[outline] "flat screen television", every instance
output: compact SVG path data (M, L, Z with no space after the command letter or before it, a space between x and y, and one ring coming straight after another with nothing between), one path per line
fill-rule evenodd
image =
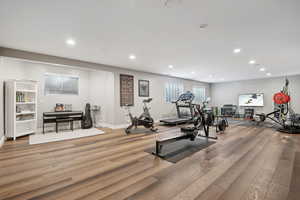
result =
M264 97L263 93L253 93L251 94L243 94L239 95L239 106L244 107L263 107L264 105Z

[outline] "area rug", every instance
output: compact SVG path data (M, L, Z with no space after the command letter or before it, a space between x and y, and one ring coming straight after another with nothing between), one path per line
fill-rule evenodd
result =
M91 128L93 129L79 129L72 131L66 131L55 133L51 132L51 133L40 134L30 135L29 140L29 144L39 144L67 140L75 139L85 137L94 136L102 134L106 133L105 132L95 128Z
M191 141L187 139L185 140L180 140L173 143L168 144L164 145L162 151L161 155L163 159L173 163L176 163L183 159L192 155L197 152L206 148L215 143L215 141L204 139L196 138L195 141ZM155 150L155 146L146 150L144 151L151 154L156 151Z

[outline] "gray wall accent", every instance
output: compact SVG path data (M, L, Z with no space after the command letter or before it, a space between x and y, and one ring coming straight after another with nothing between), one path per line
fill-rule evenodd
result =
M225 104L233 104L238 105L238 98L239 94L252 93L264 93L264 101L265 107L256 107L256 112L259 113L263 112L266 113L273 111L273 101L272 99L274 94L280 91L283 87L285 83L285 77L277 77L275 78L261 79L240 81L220 83L211 84L212 104L220 107ZM300 97L300 75L294 76L287 76L290 81L290 89L292 101L291 102L292 107L295 111L300 113L300 103L299 105ZM242 114L243 112L243 108L240 108Z

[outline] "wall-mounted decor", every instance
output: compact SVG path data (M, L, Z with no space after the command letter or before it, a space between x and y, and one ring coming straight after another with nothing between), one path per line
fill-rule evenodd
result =
M149 81L147 80L140 80L138 81L139 91L139 96L142 97L149 97Z
M120 74L120 106L124 106L126 105L133 106L134 104L134 76L130 75Z

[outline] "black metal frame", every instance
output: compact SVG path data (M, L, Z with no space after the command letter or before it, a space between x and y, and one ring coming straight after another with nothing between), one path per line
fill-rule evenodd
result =
M271 115L275 115L275 114L283 112L279 109L267 114L255 114L260 117L260 121L258 121L258 124L265 121L265 119L269 119L278 124L282 127L277 129L280 132L291 134L299 134L300 132L300 126L295 125L295 122L291 121L292 124L287 126L286 121L284 121L280 122L280 121L275 118L277 117L271 117Z
M185 93L180 95L178 99L177 100L173 102L171 102L175 104L177 113L177 118L160 120L160 122L163 122L164 124L171 125L176 125L185 123L189 123L193 121L192 120L194 116L193 107L194 107L193 102L194 96L191 92L192 96L187 96L191 98L185 100L184 95L188 94L188 92ZM189 108L191 116L189 117L182 116L181 111L180 113L180 108Z
M70 127L72 131L73 129L73 125L74 121L82 121L83 117L83 112L79 111L65 111L67 112L61 111L63 112L47 112L43 113L43 133L45 133L45 124L50 123L55 123L55 128L57 133L58 131L58 125L59 123L68 122L70 123Z
M217 136L213 137L209 135L209 130L210 126L216 126L216 132L219 132L218 128L218 124L219 120L220 119L225 121L225 128L228 127L228 122L226 116L221 116L223 115L216 116L216 123L214 120L213 124L209 124L206 120L204 111L202 110L206 107L204 106L201 110L200 106L198 106L194 105L197 110L198 114L198 118L194 120L194 127L185 127L181 128L181 132L185 133L186 134L182 135L176 137L159 140L156 140L156 145L155 152L151 153L159 157L164 158L162 155L160 155L162 149L164 145L178 141L178 140L189 139L192 141L194 141L196 137L202 137L208 139L212 139L217 140L218 138ZM198 131L202 129L203 127L204 133L206 135L200 135L199 136Z
M152 152L152 154L161 158L163 158L165 157L160 154L163 147L163 145L169 144L180 140L186 139L190 139L192 142L195 138L196 137L192 134L184 134L186 135L182 135L178 137L170 138L163 140L156 140L156 143L155 152Z

